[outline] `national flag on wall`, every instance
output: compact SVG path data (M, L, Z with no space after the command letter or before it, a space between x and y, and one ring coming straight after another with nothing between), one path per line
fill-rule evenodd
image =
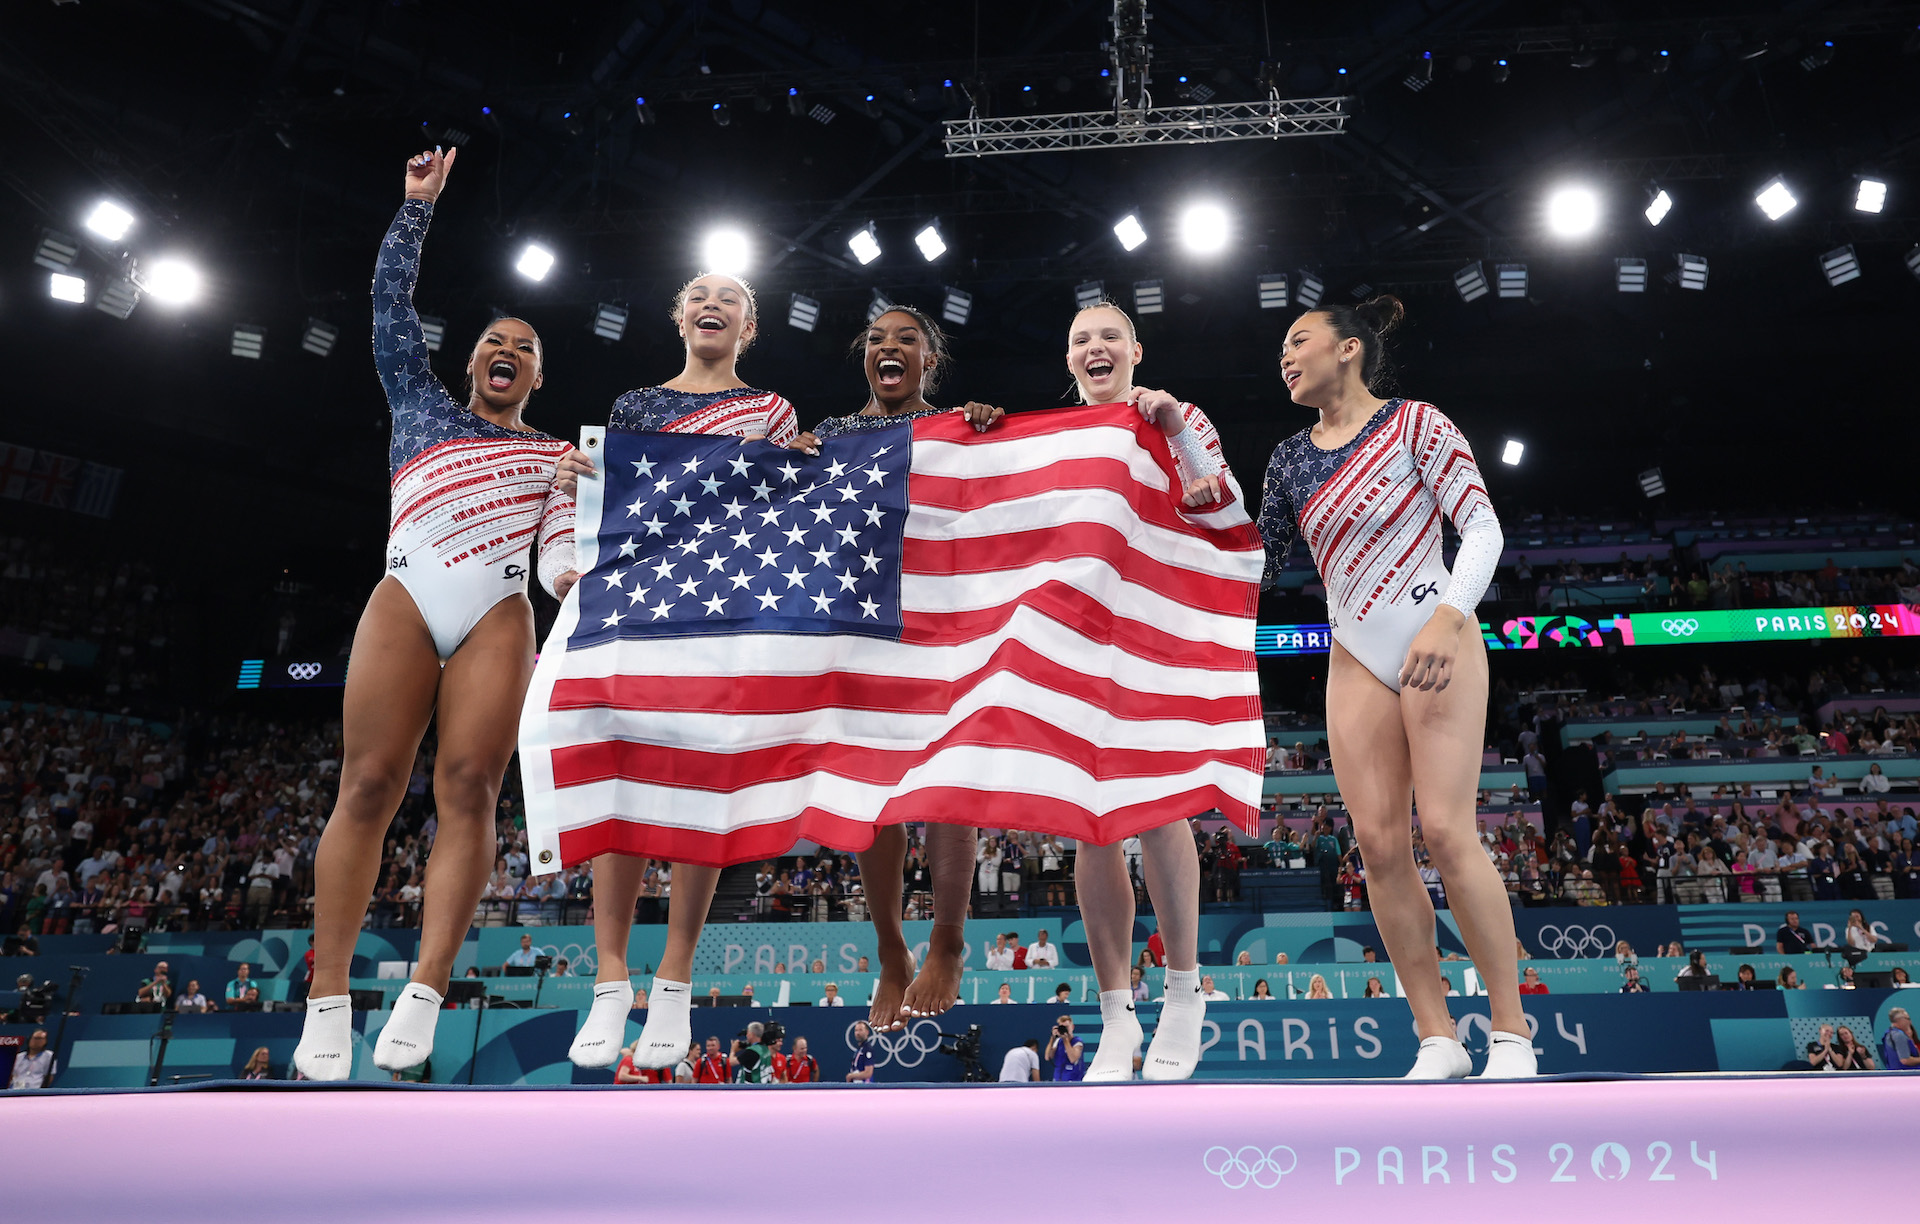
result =
M579 579L545 645L523 710L520 743L533 869L549 873L609 850L713 866L776 856L804 837L842 850L867 847L876 824L926 820L1051 833L1106 842L1218 807L1252 833L1263 786L1264 742L1253 644L1262 547L1237 490L1226 504L1195 514L1176 504L1177 475L1164 438L1128 407L1114 405L1016 415L979 434L953 413L827 440L818 456L728 437L612 431L583 440L603 476L579 489Z

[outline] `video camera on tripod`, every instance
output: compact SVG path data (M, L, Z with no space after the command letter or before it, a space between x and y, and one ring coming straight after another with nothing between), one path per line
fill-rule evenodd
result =
M969 1025L965 1034L939 1033L943 1041L939 1051L960 1061L963 1071L962 1082L987 1082L989 1077L982 1062L982 1039L980 1025Z

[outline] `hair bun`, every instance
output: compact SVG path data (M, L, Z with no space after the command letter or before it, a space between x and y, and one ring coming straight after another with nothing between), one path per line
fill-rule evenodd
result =
M1405 308L1399 298L1389 294L1383 294L1370 299L1354 308L1356 316L1374 330L1376 334L1383 337L1395 330L1405 317Z

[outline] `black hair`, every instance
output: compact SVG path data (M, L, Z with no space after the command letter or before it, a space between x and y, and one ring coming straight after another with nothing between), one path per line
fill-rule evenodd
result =
M544 344L532 324L517 316L502 315L491 318L476 341L476 345L502 321L512 321L524 324L533 335L533 340L540 353L538 369L544 367ZM475 391L470 358L464 376L466 397L470 401ZM530 390L528 400L532 394Z
M1362 347L1362 378L1368 390L1378 396L1392 388L1396 379L1383 341L1405 318L1405 307L1394 295L1381 295L1352 306L1343 304L1323 305L1311 312L1325 315L1338 340L1358 339Z
M915 321L915 325L922 333L928 349L937 360L930 368L924 366L919 392L923 397L937 389L951 362L948 337L936 322L924 312L910 305L896 304L889 306L858 331L848 348L848 355L863 359L869 335L878 318L890 313L906 313Z

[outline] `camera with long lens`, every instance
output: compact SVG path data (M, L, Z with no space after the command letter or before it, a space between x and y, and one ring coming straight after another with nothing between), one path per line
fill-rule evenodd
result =
M779 1021L767 1021L762 1023L761 1043L770 1046L776 1042L783 1040L785 1035L784 1027ZM748 1029L742 1029L736 1036L736 1040L745 1043L751 1040Z
M41 1024L52 1007L55 991L55 985L50 981L43 981L20 992L20 1001L14 1013L13 1022L23 1024Z

